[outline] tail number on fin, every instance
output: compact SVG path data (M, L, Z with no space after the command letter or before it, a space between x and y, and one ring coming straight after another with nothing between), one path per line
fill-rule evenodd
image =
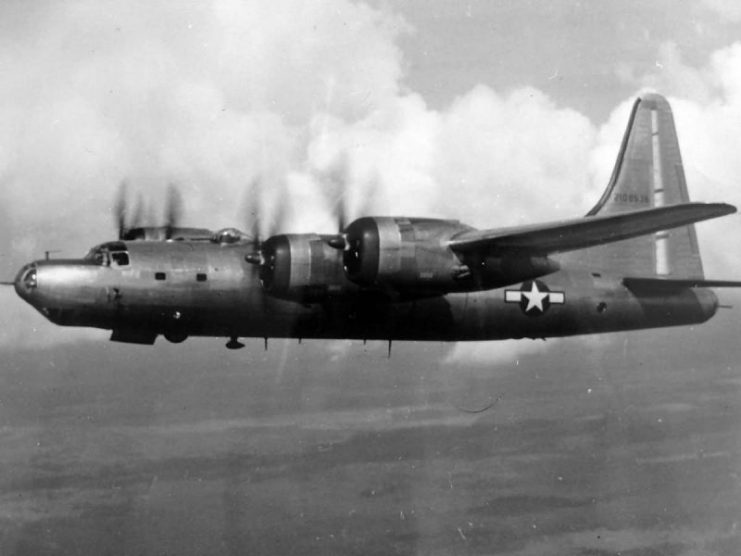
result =
M648 205L650 202L648 195L644 195L624 193L615 193L613 198L614 202L620 203L637 204L643 204Z

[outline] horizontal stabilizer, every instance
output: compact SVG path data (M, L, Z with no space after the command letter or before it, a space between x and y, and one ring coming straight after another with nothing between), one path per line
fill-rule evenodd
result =
M741 287L741 281L714 280L700 279L671 279L655 278L625 277L622 281L625 286L629 288L641 288L672 289L706 287L730 288Z
M545 224L501 229L467 231L455 236L448 244L454 251L461 252L494 255L514 250L522 250L543 255L576 250L632 238L730 214L736 212L736 207L723 203L686 203L676 205L605 215L600 215Z

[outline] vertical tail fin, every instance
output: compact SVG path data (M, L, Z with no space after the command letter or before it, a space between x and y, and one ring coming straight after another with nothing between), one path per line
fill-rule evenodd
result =
M587 213L587 217L599 214L612 214L653 207L665 206L688 202L689 198L672 111L666 99L658 94L645 94L635 102L610 181L598 203ZM627 276L643 276L700 278L704 277L694 226L690 225L638 238L592 248L573 254L574 261L596 269L618 271Z

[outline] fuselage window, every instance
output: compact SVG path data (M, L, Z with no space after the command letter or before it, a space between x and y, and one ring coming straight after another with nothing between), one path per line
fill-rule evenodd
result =
M164 272L156 272L155 275L155 279L158 280L166 280L166 273Z
M127 252L112 252L111 255L112 260L119 266L125 266L129 265L129 256Z

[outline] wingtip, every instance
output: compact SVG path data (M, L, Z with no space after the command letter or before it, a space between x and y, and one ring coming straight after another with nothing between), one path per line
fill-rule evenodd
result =
M728 203L718 202L690 202L674 206L684 206L690 208L690 210L699 209L712 213L714 217L732 214L737 212L737 207Z
M733 214L737 212L737 207L733 205L726 203L714 203L713 206L718 206L718 212L722 214L722 215L726 215Z

